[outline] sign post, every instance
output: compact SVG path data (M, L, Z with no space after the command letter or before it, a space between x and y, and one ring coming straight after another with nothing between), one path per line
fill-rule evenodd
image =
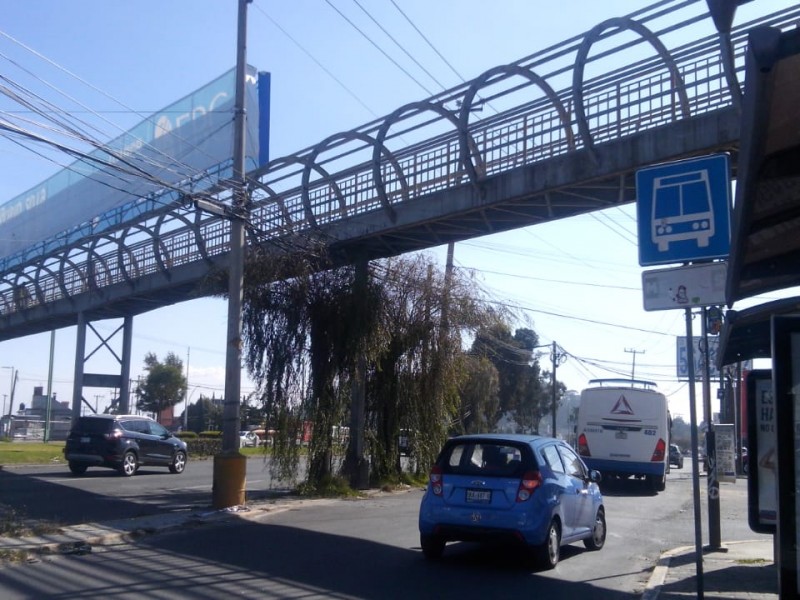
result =
M727 259L730 251L730 167L727 153L651 166L636 172L639 265L644 266L684 263L682 267L643 273L644 310L685 309L687 340L693 340L691 308L701 307L705 318L708 306L725 303L726 264L711 262L717 259ZM688 344L686 351L689 380L692 444L693 490L695 513L696 568L699 591L703 590L702 543L697 446L697 418L696 413L694 344ZM721 547L719 521L719 498L715 468L715 452L713 446L706 449L711 466L708 470L709 544L713 550ZM707 441L715 439L710 409L709 358L707 351L704 360L704 405L705 421L708 426ZM702 339L706 341L704 349L708 349L706 325L704 317ZM689 265L695 261L702 261L700 265Z

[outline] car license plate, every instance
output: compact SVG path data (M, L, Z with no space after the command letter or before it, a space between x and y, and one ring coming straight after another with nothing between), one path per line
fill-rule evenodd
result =
M627 439L627 432L623 431L617 431L615 434L616 439Z
M90 443L90 437L86 436L80 438L80 442L83 444L87 444Z
M469 503L476 503L487 504L491 502L491 490L486 490L466 489L466 501Z

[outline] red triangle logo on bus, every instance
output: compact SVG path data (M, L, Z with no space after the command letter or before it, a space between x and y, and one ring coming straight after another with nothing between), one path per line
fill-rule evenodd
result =
M611 414L615 414L634 415L634 412L625 397L622 395L611 410Z

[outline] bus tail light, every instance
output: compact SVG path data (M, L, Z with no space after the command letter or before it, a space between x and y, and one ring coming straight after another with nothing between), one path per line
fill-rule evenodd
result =
M591 457L591 454L589 450L588 443L587 439L584 433L581 433L578 439L577 449L580 456Z
M651 458L651 462L663 462L665 458L666 454L666 444L663 439L659 438L654 451Z

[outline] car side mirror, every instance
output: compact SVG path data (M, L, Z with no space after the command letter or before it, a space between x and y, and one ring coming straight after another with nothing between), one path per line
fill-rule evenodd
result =
M599 484L602 480L602 475L599 471L595 470L591 470L589 474L589 477L590 481L594 482Z

